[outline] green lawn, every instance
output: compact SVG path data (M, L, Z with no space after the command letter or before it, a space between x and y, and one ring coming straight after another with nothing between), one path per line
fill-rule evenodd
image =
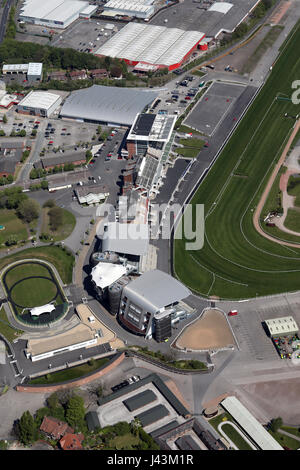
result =
M21 307L17 307L18 312L21 313L24 308L30 308L47 304L55 299L55 305L61 305L64 301L64 297L61 291L57 292L57 288L51 277L51 274L45 266L33 262L17 266L12 267L3 278L8 289L14 288L11 291L11 300ZM42 277L37 277L27 278L30 276L44 276Z
M63 240L70 236L74 229L76 224L76 219L74 215L70 212L60 207L62 214L62 224L56 231L52 231L49 224L48 208L44 208L42 214L43 220L41 233L49 233L55 242Z
M289 229L294 231L299 232L299 237L300 235L300 208L299 210L291 208L289 208L288 211L286 218L284 222L284 226Z
M19 280L25 277L32 276L44 276L49 277L49 272L45 266L34 263L26 264L17 265L9 270L5 278L6 282L9 287Z
M192 199L193 204L205 204L205 240L203 249L188 252L185 248L186 240L174 239L174 266L177 277L193 290L205 296L216 296L221 298L238 299L298 290L300 286L300 251L276 244L257 233L253 225L253 213L273 169L293 128L294 121L283 116L286 112L292 115L300 114L300 106L288 101L276 101L276 94L280 92L290 97L292 90L292 82L300 77L300 58L297 50L300 39L300 22L298 24L280 57L277 61L266 83L244 117ZM247 175L247 179L234 177L233 173Z
M237 447L240 450L253 450L251 446L246 442L238 431L230 424L225 424L222 426L222 430L228 437Z
M12 299L15 303L24 307L30 308L47 304L52 301L58 291L54 283L49 280L40 278L35 278L33 279L28 279L24 280L15 286L12 291L11 295ZM59 294L56 303L58 304L62 303L62 299Z
M268 431L280 445L284 447L288 447L289 449L296 450L299 448L300 448L300 442L288 436L282 434L278 432L275 433L270 430L268 430Z
M12 328L9 324L6 313L4 308L3 306L0 310L0 333L10 342L19 337L19 336L23 334L23 331Z
M201 149L206 141L196 138L191 137L193 138L181 138L178 142L188 148L192 148Z
M19 219L13 210L4 209L0 209L0 225L6 226L4 230L0 230L0 244L4 244L10 235L16 235L18 241L27 240L28 236L27 228L25 224Z
M72 281L72 276L74 261L74 257L66 251L57 246L46 246L44 247L39 247L26 249L14 254L0 259L0 271L9 264L19 260L34 258L47 261L54 265L58 271L62 280L66 284L70 284Z
M294 196L297 198L294 201L294 205L300 207L300 177L297 177L293 175L291 175L289 179L288 184L287 191L289 195Z
M138 444L140 440L139 437L133 435L133 434L129 433L122 436L117 436L112 439L109 443L109 448L114 448L118 450L130 450L132 449L132 445L134 445Z
M89 363L82 364L82 365L70 368L49 374L45 376L40 377L30 380L29 384L53 384L63 382L74 379L79 378L92 372L100 368L105 365L109 362L109 358L102 358L94 361L93 365L89 365Z
M192 131L193 135L202 135L202 133L187 126L182 124L179 128L178 131L178 132L185 133L191 133Z
M296 428L295 428L288 426L281 426L281 429L300 438L300 427ZM300 446L300 441L299 443L299 448Z
M186 158L196 158L199 153L200 150L196 148L189 148L185 147L183 148L181 147L179 148L180 147L176 148L176 153L179 153L177 154L181 155Z
M260 44L249 58L245 65L244 65L242 70L242 74L251 72L259 61L270 47L271 47L278 37L284 28L284 26L280 25L276 25L271 28L262 40Z

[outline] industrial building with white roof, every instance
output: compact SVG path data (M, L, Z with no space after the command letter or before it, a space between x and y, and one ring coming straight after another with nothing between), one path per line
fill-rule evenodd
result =
M81 16L89 16L98 9L96 5L92 10L88 1L74 0L45 0L41 2L40 0L25 0L20 12L19 19L25 22L55 28L65 28Z
M22 113L20 114L37 115L43 117L48 117L57 109L60 104L62 100L60 95L43 91L31 91L17 106L17 112Z
M122 59L129 65L135 66L139 63L154 65L160 68L166 67L170 70L180 67L182 64L203 39L205 34L198 31L186 31L176 28L168 28L161 26L157 26L134 23L129 23L94 53L98 56L108 56Z
M104 6L104 11L113 12L116 16L118 15L123 16L127 16L146 19L150 17L154 12L154 6L150 4L154 2L143 2L136 0L109 0Z

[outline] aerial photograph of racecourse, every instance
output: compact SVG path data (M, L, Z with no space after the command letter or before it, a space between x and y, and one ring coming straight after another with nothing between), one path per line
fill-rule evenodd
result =
M151 466L197 464L197 451L300 450L300 332L300 0L9 0L4 0L0 12L0 450L56 451L57 459L64 450L109 451L96 454L101 464L142 467L151 454Z

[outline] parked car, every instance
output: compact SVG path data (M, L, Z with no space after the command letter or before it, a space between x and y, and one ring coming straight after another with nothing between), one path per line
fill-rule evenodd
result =
M231 310L228 314L228 316L234 316L238 315L238 311L236 310Z

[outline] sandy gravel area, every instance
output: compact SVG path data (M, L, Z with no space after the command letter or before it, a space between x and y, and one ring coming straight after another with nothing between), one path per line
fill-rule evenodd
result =
M234 337L226 318L220 310L214 309L210 309L205 311L201 318L197 320L190 325L186 327L176 341L176 346L180 348L184 348L196 350L215 349L231 345L235 345Z

